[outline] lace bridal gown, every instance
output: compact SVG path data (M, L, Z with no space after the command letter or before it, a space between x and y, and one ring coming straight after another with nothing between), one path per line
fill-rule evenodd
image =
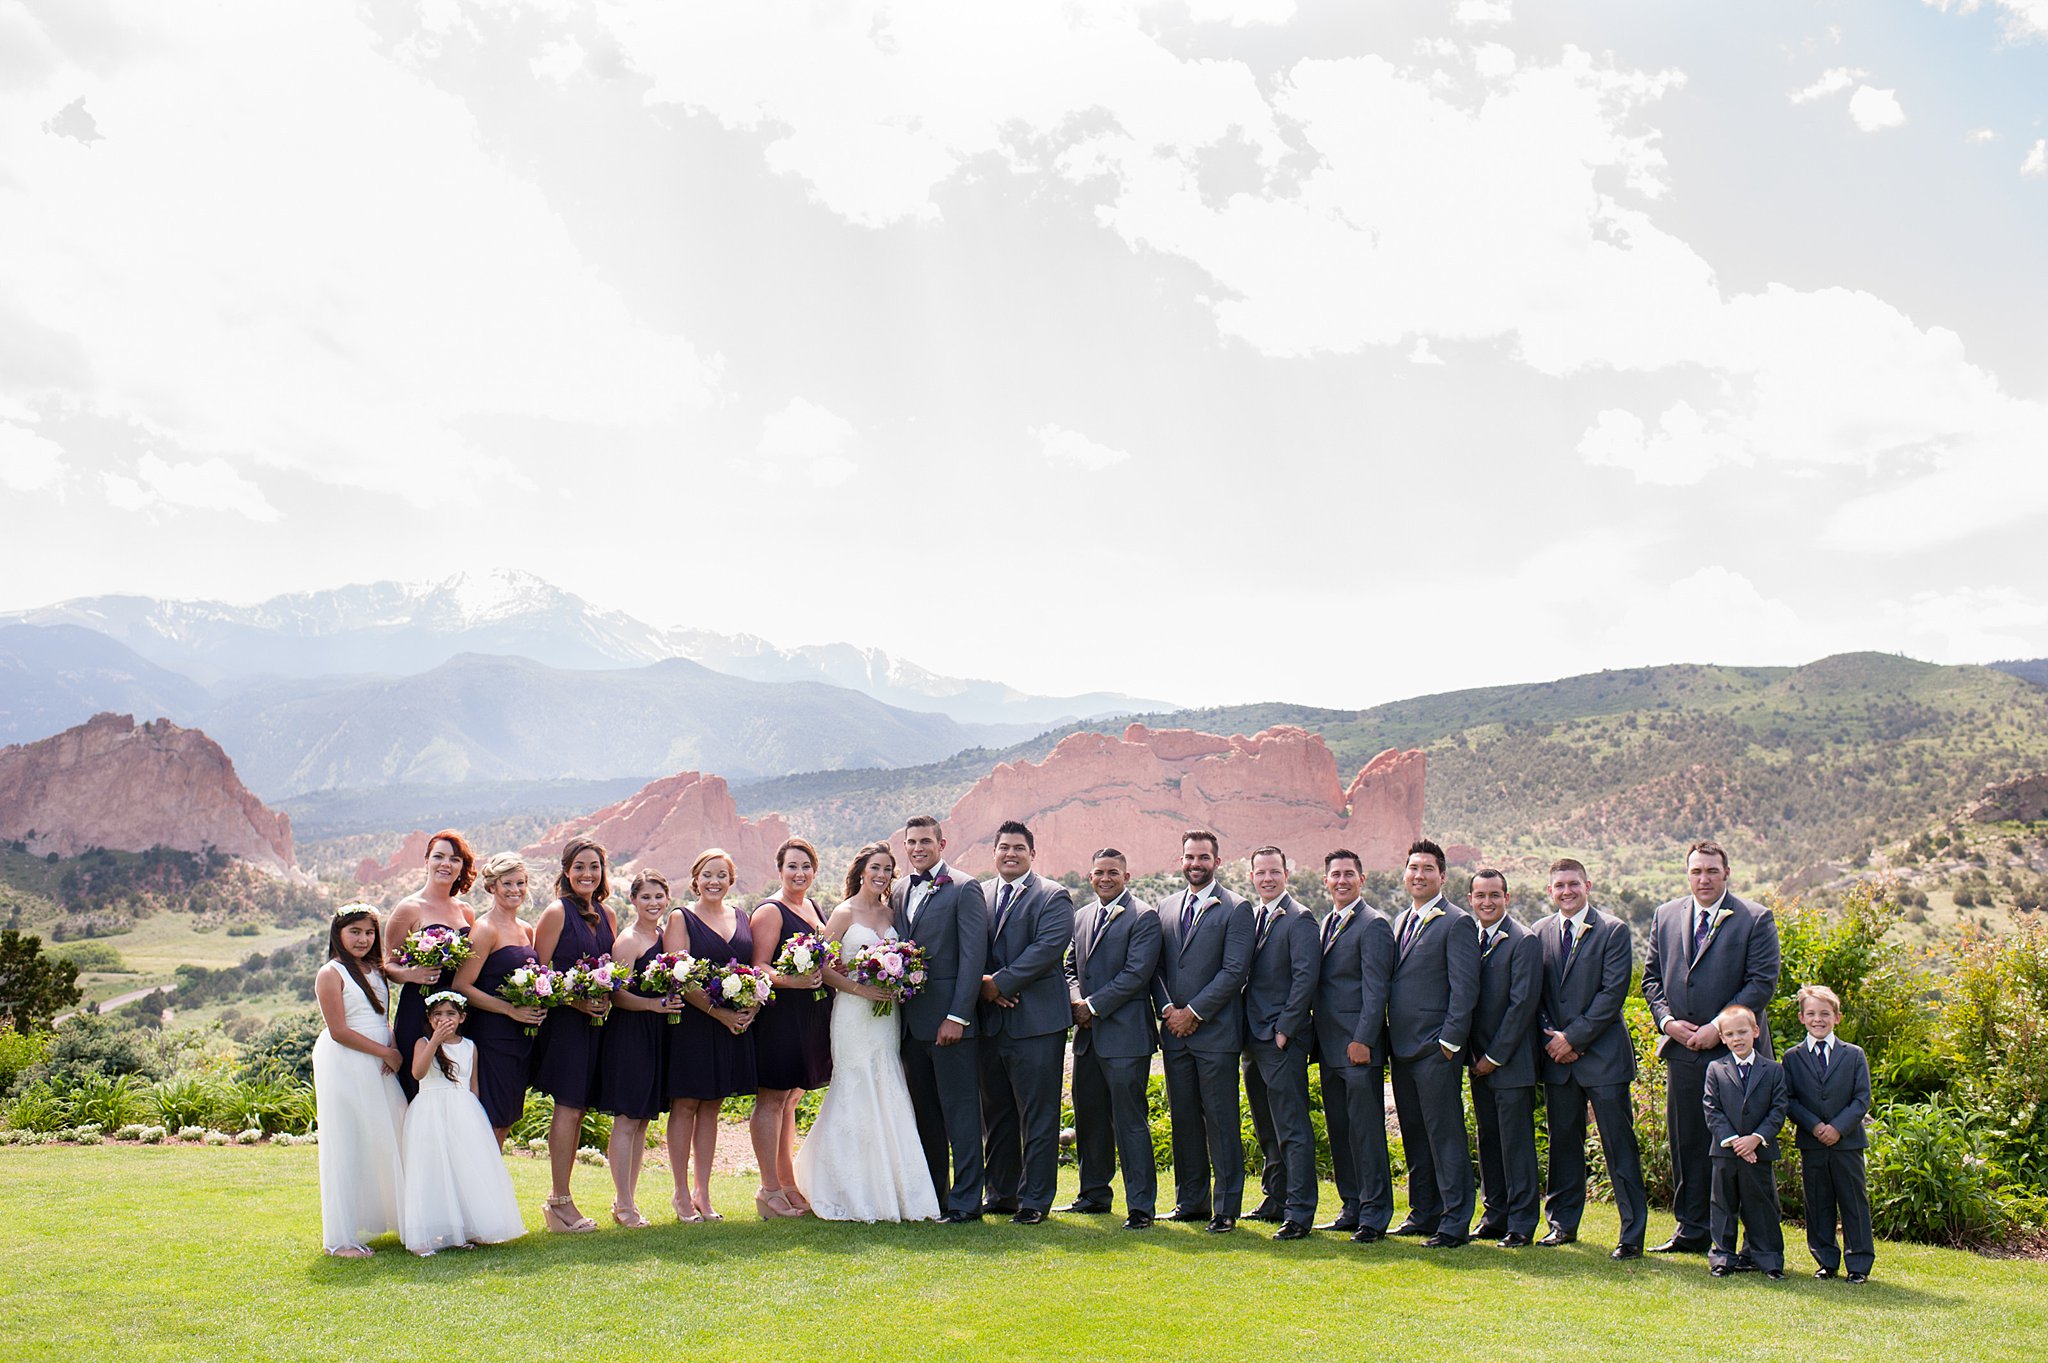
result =
M935 1219L940 1209L921 1146L900 1056L901 1032L897 1013L876 1017L868 1000L843 994L834 1001L831 1017L832 1080L813 1126L794 1159L798 1188L821 1219L868 1222ZM842 942L849 955L884 939L857 922L849 927Z

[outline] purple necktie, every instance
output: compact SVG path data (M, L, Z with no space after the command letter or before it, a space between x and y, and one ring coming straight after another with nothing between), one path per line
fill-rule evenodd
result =
M1704 908L1697 913L1693 945L1693 958L1697 958L1703 950L1711 931L1711 916Z
M997 911L992 936L999 938L1004 928L1010 907L1014 899L1017 888L1016 883L1005 883L1000 889Z

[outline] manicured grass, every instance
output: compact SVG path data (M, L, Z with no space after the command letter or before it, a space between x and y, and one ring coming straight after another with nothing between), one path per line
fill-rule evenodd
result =
M1880 1245L1876 1279L1862 1288L1811 1280L1797 1229L1788 1228L1792 1278L1711 1280L1700 1257L1611 1265L1612 1212L1593 1208L1581 1243L1567 1249L1425 1251L1407 1240L1360 1247L1328 1232L1289 1246L1248 1228L1225 1237L1166 1222L1141 1235L1118 1230L1120 1218L1055 1216L1044 1226L859 1226L753 1219L753 1179L718 1179L723 1225L666 1224L666 1170L650 1168L640 1202L657 1227L573 1237L536 1234L511 1245L420 1260L387 1243L371 1261L336 1261L320 1254L316 1150L222 1148L0 1148L0 1264L6 1264L4 1355L10 1359L515 1358L1065 1358L1725 1359L2035 1358L2048 1331L2048 1265L1912 1246ZM546 1183L540 1160L509 1161L531 1227ZM603 1219L610 1185L603 1169L578 1168L576 1186L584 1210Z

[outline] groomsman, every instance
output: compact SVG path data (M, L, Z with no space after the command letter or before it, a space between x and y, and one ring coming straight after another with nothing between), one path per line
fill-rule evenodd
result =
M1066 957L1065 972L1074 1027L1073 1100L1081 1195L1066 1211L1100 1215L1111 1210L1110 1180L1121 1160L1127 1205L1126 1229L1143 1230L1152 1226L1156 1208L1156 1167L1149 1127L1148 1088L1151 1055L1158 1047L1158 1030L1151 1003L1152 982L1160 956L1161 930L1157 911L1129 893L1127 859L1118 849L1105 847L1094 854L1090 878L1097 900L1078 913L1073 943Z
M1503 872L1483 868L1471 878L1468 904L1479 925L1480 986L1469 1049L1472 1098L1484 1200L1478 1236L1497 1237L1502 1247L1517 1248L1529 1245L1538 1220L1538 1167L1534 1136L1534 1087L1537 1079L1535 1041L1537 1012L1541 999L1541 948L1538 940L1509 914L1509 888Z
M1356 1243L1381 1240L1390 1224L1393 1204L1384 1111L1386 998L1396 950L1390 919L1362 898L1362 860L1351 849L1339 848L1324 856L1324 883L1334 906L1320 928L1321 957L1312 1022L1335 1182L1341 1205L1338 1217L1321 1228L1350 1233Z
M1393 1234L1426 1234L1425 1248L1459 1247L1469 1242L1474 1199L1473 1177L1463 1118L1462 1059L1478 994L1478 938L1473 920L1466 911L1444 898L1445 860L1441 846L1425 838L1412 843L1403 878L1411 903L1395 921L1396 961L1389 988L1388 1027L1396 1105L1409 1172L1409 1216Z
M1261 1184L1264 1197L1251 1219L1281 1223L1274 1239L1290 1241L1308 1238L1319 1193L1308 1091L1309 1022L1319 965L1320 948L1314 916L1287 892L1288 861L1279 847L1265 846L1251 854L1251 876L1255 892L1253 959L1244 994L1246 1029L1243 1058L1245 1096L1262 1154Z
M1641 1257L1647 1217L1646 1197L1629 1089L1635 1073L1635 1051L1622 1016L1632 971L1632 948L1627 924L1592 907L1586 869L1576 859L1562 858L1551 864L1548 895L1557 912L1541 921L1534 930L1542 952L1543 1001L1541 1007L1550 1165L1545 1209L1550 1231L1538 1244L1555 1247L1575 1241L1586 1198L1586 1113L1590 1104L1599 1133L1621 1223L1619 1242L1609 1257L1621 1261Z
M1766 1009L1776 990L1781 962L1778 930L1772 910L1745 902L1727 891L1729 864L1725 849L1708 840L1690 846L1685 865L1691 894L1656 909L1642 975L1642 993L1661 1034L1656 1051L1667 1067L1667 1128L1673 1168L1675 1233L1651 1252L1705 1253L1710 1243L1709 1205L1712 1177L1711 1141L1705 1118L1704 1091L1707 1066L1727 1053L1714 1021L1729 1006L1745 1006L1758 1020L1757 1053L1773 1056Z
M942 858L945 841L939 820L924 814L908 820L904 829L905 859L913 874L898 879L891 890L896 932L926 948L927 985L899 1008L903 1022L902 1058L920 1137L942 1211L940 1221L951 1224L980 1220L983 1177L982 1128L975 1001L981 984L988 937L987 907L978 882L955 872Z
M1248 904L1216 882L1220 848L1215 833L1192 829L1182 841L1184 891L1161 905L1162 952L1152 994L1164 1028L1161 1039L1172 1139L1176 1202L1170 1220L1207 1221L1206 1230L1221 1233L1233 1230L1241 1208L1244 1178L1238 1062L1244 1031L1243 989L1250 969L1255 924Z
M980 1069L983 1124L986 1142L984 1214L1008 1212L1016 1224L1035 1225L1044 1221L1056 1190L1064 1056L1071 1013L1062 965L1074 935L1074 909L1068 889L1031 871L1036 839L1024 823L1008 820L999 826L993 846L997 875L981 884L989 912L989 942L980 991Z

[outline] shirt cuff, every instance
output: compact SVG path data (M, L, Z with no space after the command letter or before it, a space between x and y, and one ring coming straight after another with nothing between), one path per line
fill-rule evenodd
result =
M1730 1148L1739 1137L1731 1135L1732 1136L1723 1139L1719 1144L1722 1148Z
M1483 1059L1488 1063L1494 1066L1496 1069L1501 1067L1501 1063L1488 1053L1483 1055Z
M949 1014L946 1020L956 1023L964 1027L970 1026L968 1020L957 1016Z
M1199 1012L1193 1009L1190 1004L1188 1011L1194 1016L1198 1023L1206 1021Z
M1080 1001L1082 1005L1086 1008L1090 1017L1095 1018L1100 1016L1098 1011L1093 1004L1092 1000L1084 997Z
M1439 1045L1446 1055L1455 1056L1463 1048L1443 1042L1440 1038Z

